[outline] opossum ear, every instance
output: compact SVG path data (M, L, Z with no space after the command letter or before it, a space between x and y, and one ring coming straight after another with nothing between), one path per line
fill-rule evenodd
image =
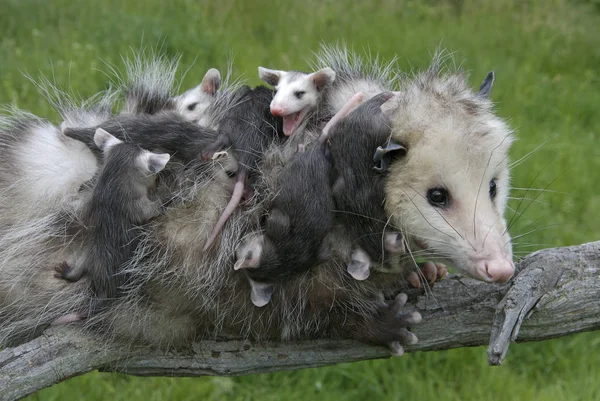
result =
M396 157L405 155L407 153L407 149L404 145L396 143L391 138L386 145L380 146L377 148L373 157L374 166L373 169L379 173L384 173L388 170L393 158Z
M285 71L275 70L265 68L258 66L258 73L261 80L268 84L272 86L277 86L282 76L285 75Z
M490 71L485 78L480 87L477 93L477 96L488 98L492 88L495 78L495 76L494 71Z
M253 269L259 267L264 243L264 238L261 234L249 240L236 251L236 254L238 258L234 265L234 270L247 269L245 268Z
M336 77L335 71L328 67L322 69L308 75L309 80L313 82L317 90L320 91L333 83Z
M139 159L142 169L151 173L155 174L163 170L170 159L170 155L166 153L160 154L144 151L139 157Z
M201 90L206 93L211 95L215 95L221 84L221 76L219 70L212 68L208 70L203 78L201 85Z
M95 132L94 138L94 142L98 148L105 152L112 147L123 142L109 133L105 130L101 128L97 128Z
M254 305L258 307L264 306L270 302L273 291L273 286L270 284L260 283L248 278L249 282L251 286L251 300Z
M355 279L359 281L365 280L369 277L370 273L371 258L369 256L365 251L360 248L358 248L352 253L350 262L347 266L347 270L350 275Z

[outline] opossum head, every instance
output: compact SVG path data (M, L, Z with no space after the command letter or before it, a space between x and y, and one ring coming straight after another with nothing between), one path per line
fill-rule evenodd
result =
M182 94L174 98L175 102L176 108L186 119L197 122L203 126L208 125L206 111L213 102L216 94L221 84L221 76L219 71L214 68L210 68L206 73L200 85L188 90Z
M512 132L503 121L492 112L492 104L488 97L494 78L493 72L488 75L476 94L468 88L465 77L461 74L441 74L437 65L404 85L404 90L398 94L398 108L393 112L391 140L383 148L389 147L386 184L386 210L393 224L401 228L410 240L412 251L429 259L445 261L475 278L489 282L506 282L514 273L511 242L504 216L509 188L508 152L513 140Z
M156 174L164 169L167 163L170 159L170 155L166 153L162 154L153 153L143 149L136 145L123 142L103 129L98 127L93 138L95 143L102 151L104 155L104 163L100 174L111 174L116 177L112 180L117 183L117 179L127 184L129 191L138 191L140 196L134 196L134 198L147 195L148 190L154 186Z
M335 72L330 68L324 68L310 74L293 71L288 72L279 70L275 70L259 67L259 75L262 80L275 88L275 93L270 106L271 113L275 116L281 116L283 119L283 131L286 136L290 136L297 129L309 112L317 107L320 97L325 89L332 84L335 79Z

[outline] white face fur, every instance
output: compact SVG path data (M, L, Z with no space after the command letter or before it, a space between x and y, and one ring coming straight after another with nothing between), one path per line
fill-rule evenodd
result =
M476 95L467 88L463 78L458 75L440 78L431 74L426 74L400 94L399 107L393 117L392 140L405 146L408 152L391 164L386 185L386 210L394 225L401 228L408 238L414 255L450 263L474 278L489 282L505 282L513 275L512 246L504 218L509 188L508 151L513 140L511 132L503 121L491 112L491 104L485 94Z
M271 112L274 116L279 116L283 117L283 129L286 136L291 136L305 118L308 112L316 108L320 97L324 89L331 85L335 79L335 72L330 68L325 68L310 74L295 71L289 72L278 70L273 70L259 67L259 75L262 80L275 88L275 94L270 106Z
M207 126L211 123L207 114L207 110L214 100L217 91L221 84L221 77L219 72L216 68L212 68L207 71L204 77L201 84L193 88L174 98L177 111L183 115L188 120L197 122L200 126Z

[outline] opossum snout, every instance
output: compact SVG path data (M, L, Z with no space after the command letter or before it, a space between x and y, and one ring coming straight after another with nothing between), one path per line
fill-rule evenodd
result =
M513 275L515 271L514 263L509 258L498 258L496 259L486 259L478 261L475 266L476 268L476 273L482 281L497 283L506 283Z
M285 112L285 110L283 107L275 106L276 107L271 107L270 110L272 115L277 117L279 116L283 116Z

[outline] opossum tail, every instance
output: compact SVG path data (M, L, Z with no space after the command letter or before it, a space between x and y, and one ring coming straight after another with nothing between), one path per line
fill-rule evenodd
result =
M246 183L246 172L242 169L237 174L236 180L231 198L216 224L212 232L203 249L205 251L209 249L219 234L226 222L238 206L243 196Z

